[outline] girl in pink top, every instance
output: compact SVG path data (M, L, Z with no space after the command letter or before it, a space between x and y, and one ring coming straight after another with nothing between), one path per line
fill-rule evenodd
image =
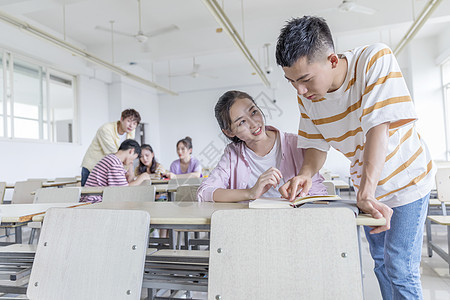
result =
M198 201L231 202L237 202L256 199L262 197L280 197L278 187L297 175L303 163L304 148L297 148L297 135L278 131L275 127L265 126L265 120L263 114L250 95L239 91L229 91L220 97L215 107L215 116L223 133L232 141L225 149L222 158L206 180L201 185L198 190ZM309 195L327 195L326 188L322 183L324 177L315 173Z

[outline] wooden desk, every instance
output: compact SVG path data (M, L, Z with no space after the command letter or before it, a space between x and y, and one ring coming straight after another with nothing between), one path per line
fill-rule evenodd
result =
M332 180L332 181L337 189L347 189L349 188L349 184L342 180Z
M169 180L165 179L151 179L151 183L154 185L159 184L168 184Z
M69 184L75 184L79 182L75 179L76 180L64 181L47 181L42 183L42 187L62 187Z
M16 243L22 243L22 226L31 221L33 217L39 215L43 216L48 209L54 207L75 207L87 204L85 203L47 203L25 204L16 204L0 205L0 209L1 225L15 227L15 237Z
M151 217L151 227L159 229L177 229L200 230L209 230L212 215L216 210L243 209L248 209L248 203L223 203L201 202L134 202L129 201L125 202L96 203L79 209L109 209L132 210L143 210L149 212ZM385 219L375 219L365 215L359 215L356 219L356 225L380 226L385 224ZM37 215L31 219L38 222L43 221L44 215ZM171 247L173 248L175 244L175 239L172 234L171 241Z
M326 182L330 182L334 184L336 190L336 194L339 195L340 195L340 190L343 189L348 189L350 188L349 184L342 180L324 180L324 184Z
M105 187L86 187L86 186L81 188L81 195L102 195Z
M106 187L82 187L81 190L81 195L102 195L105 188ZM155 184L157 185L152 185L156 187L156 192L162 193L164 192L168 192L168 185L162 184Z
M15 185L15 183L6 183L6 188L9 189L14 189Z

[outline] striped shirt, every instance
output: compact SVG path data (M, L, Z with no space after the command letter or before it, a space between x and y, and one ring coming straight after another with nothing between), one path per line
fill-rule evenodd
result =
M95 165L94 169L90 173L85 185L87 187L110 186L127 186L128 184L126 177L126 170L124 169L122 161L114 154L109 154L102 159ZM90 202L94 203L102 201L102 196L96 195L94 196L82 196L79 202Z
M360 47L344 53L348 63L347 74L343 84L338 90L326 94L324 98L311 101L298 95L299 108L301 115L298 134L298 146L304 148L313 148L328 152L330 145L341 152L351 161L350 168L350 175L356 189L360 187L365 141L365 136L371 128L386 122L390 122L389 136L386 159L376 190L375 197L390 207L396 207L410 203L425 196L431 190L434 177L434 171L431 157L423 140L416 131L415 124L417 118L412 100L397 62L391 50L385 44L375 44L364 47Z

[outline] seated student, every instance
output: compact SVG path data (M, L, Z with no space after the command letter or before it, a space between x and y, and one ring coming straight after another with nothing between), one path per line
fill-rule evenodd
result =
M135 129L141 120L140 114L135 109L127 109L122 112L120 121L106 123L99 128L88 149L82 161L81 185L84 186L89 175L89 174L97 163L106 155L117 152L120 145L125 139L133 139L135 135ZM127 180L130 181L134 176L133 172L127 172Z
M256 104L251 96L246 93L238 91L229 91L220 97L215 107L215 116L223 133L232 141L226 148L218 164L211 172L209 176L200 186L197 194L199 201L230 202L237 202L264 197L281 197L277 189L293 177L297 175L303 163L304 148L297 148L297 135L280 131L271 126L265 126L265 119L263 113ZM318 173L313 176L312 186L308 195L327 195L326 188L322 183L323 177Z
M166 172L164 168L161 164L156 161L153 149L149 144L142 144L141 147L141 154L139 164L135 169L135 175L139 175L143 173L147 173L150 174L151 179L161 179L165 176Z
M85 186L87 187L110 186L131 186L140 185L145 180L150 178L149 173L144 173L138 176L135 180L130 183L128 183L126 175L127 171L124 169L124 165L130 165L134 160L140 156L141 150L139 145L135 140L127 139L120 145L119 149L116 153L107 155L99 161L90 173ZM102 196L97 195L93 196L83 196L80 198L80 202L91 202L93 203L102 201Z
M172 162L170 169L170 173L167 174L169 179L179 178L202 177L201 173L202 169L200 162L195 157L191 157L192 151L192 140L190 137L186 137L177 142L177 152L179 159Z

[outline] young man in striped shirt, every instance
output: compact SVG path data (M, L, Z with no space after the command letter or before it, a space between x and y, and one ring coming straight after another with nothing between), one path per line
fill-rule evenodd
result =
M290 20L281 31L276 48L277 63L283 67L286 78L296 90L301 117L298 132L299 146L307 148L304 163L300 173L280 188L280 194L292 200L299 192L306 194L311 186L311 176L319 171L326 159L326 153L331 145L351 161L350 170L351 178L357 191L357 204L360 209L376 218L385 217L386 225L372 229L365 227L383 299L423 299L419 273L424 222L434 175L432 160L424 142L416 131L415 124L417 118L410 95L397 62L392 52L386 45L376 44L358 48L339 54L335 53L331 33L324 19L317 17L305 17Z
M122 142L117 152L106 156L98 162L90 173L86 182L86 187L111 186L129 186L140 185L145 180L151 178L147 172L140 175L132 182L128 183L126 175L127 170L125 170L124 166L128 166L133 163L134 160L140 156L141 150L140 145L134 140L128 139ZM83 196L80 198L80 202L89 202L94 203L102 201L102 196L97 195L95 196Z

